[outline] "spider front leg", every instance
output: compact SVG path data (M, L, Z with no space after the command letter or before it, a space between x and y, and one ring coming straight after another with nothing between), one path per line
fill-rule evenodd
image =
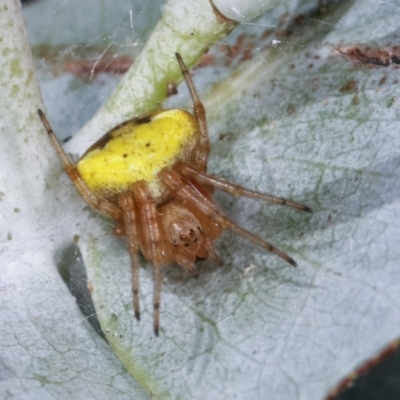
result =
M196 119L198 127L198 146L196 150L196 158L195 163L201 171L206 171L207 167L207 163L208 157L210 151L210 147L207 124L206 119L206 115L204 107L201 101L193 82L189 72L179 53L174 53L177 59L180 66L193 101L193 113Z
M39 108L38 113L46 130L51 142L63 164L65 170L77 190L83 198L92 208L117 220L122 220L122 212L117 206L91 191L85 183L79 173L74 163L69 158L58 141L48 121L43 112Z
M123 211L125 236L127 241L128 249L131 261L132 285L133 301L135 316L137 320L140 320L139 291L139 268L137 255L139 248L136 223L135 208L133 197L133 193L129 191L125 191L119 197L119 205Z
M167 250L162 238L161 230L159 225L157 213L157 208L152 198L147 185L144 181L139 181L132 185L132 189L138 222L138 236L141 249L146 258L153 263L154 273L154 297L153 304L154 312L153 323L155 336L159 336L159 314L161 286L161 265L164 264L167 256Z
M212 186L213 187L227 192L235 196L252 198L254 199L272 202L277 204L287 206L305 212L312 213L312 211L309 207L299 203L293 202L284 198L277 197L266 193L263 193L247 189L220 178L218 176L202 173L191 166L182 164L178 169L185 176L195 180L200 183Z

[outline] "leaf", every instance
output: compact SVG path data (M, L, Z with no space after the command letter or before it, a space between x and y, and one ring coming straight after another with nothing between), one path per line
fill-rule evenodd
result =
M58 196L71 205L65 207L65 215L71 218L82 212L68 189L64 190L66 180L60 177L60 168L54 168L54 154L38 118L37 107L43 107L22 19L20 2L6 0L0 6L1 55L0 98L2 106L0 112L0 158L1 162L0 183L1 269L0 284L0 399L88 399L131 398L131 392L140 400L149 397L127 372L104 340L95 333L81 313L57 271L54 260L72 236L75 227L68 228L60 213ZM67 227L60 231L60 226Z
M396 93L398 81L395 57L399 6L370 0L357 1L336 1L318 8L316 1L294 2L268 13L253 26L244 26L229 38L233 60L228 68L222 68L225 47L221 44L210 51L219 66L211 79L209 69L197 72L204 82L219 81L203 96L210 124L212 147L209 171L240 184L305 203L315 210L311 217L288 209L243 199L233 199L219 192L216 197L222 208L237 222L277 245L296 259L300 267L296 269L227 231L218 243L218 250L225 263L222 269L208 261L199 264L200 278L194 281L175 265L165 270L162 297L160 338L152 335L152 268L144 261L140 272L142 319L139 323L134 319L131 302L129 261L124 242L110 236L110 222L93 214L85 220L79 244L84 257L98 318L112 348L141 386L155 398L321 398L342 376L398 335L398 242L399 146L397 138L399 109ZM376 64L387 53L392 63L386 66ZM279 25L269 33L269 25Z

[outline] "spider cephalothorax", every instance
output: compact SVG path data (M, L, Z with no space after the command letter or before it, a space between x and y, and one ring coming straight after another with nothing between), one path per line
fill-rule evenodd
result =
M38 110L41 119L66 171L80 194L91 207L115 220L114 235L126 237L131 261L133 301L136 319L140 320L138 267L137 254L139 249L154 266L154 333L159 334L159 311L161 284L161 266L176 262L193 275L197 276L195 262L207 258L220 261L212 245L224 229L230 229L280 257L291 264L296 265L293 259L269 243L237 225L222 213L212 197L214 188L220 189L237 196L244 196L290 206L300 210L310 212L308 207L266 194L248 190L212 175L206 173L208 155L210 147L204 109L185 65L177 52L176 56L191 94L194 106L193 113L177 109L158 111L123 123L114 128L89 148L76 165L68 157L58 142L43 112Z

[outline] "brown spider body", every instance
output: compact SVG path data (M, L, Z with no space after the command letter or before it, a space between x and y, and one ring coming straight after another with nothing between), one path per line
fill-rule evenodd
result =
M272 245L234 223L220 211L212 196L215 188L224 190L236 196L244 196L290 206L297 209L310 212L308 207L266 194L248 190L206 173L207 161L210 147L204 109L188 72L180 56L176 54L194 103L193 115L183 110L165 110L128 121L116 127L89 148L76 165L72 163L58 142L44 114L39 110L39 115L62 162L66 171L80 194L91 207L116 220L114 234L126 238L131 261L133 302L136 319L140 319L139 296L139 270L137 255L139 249L154 266L154 333L159 334L159 310L161 286L161 266L176 262L193 275L197 276L195 264L197 260L209 258L219 262L219 258L214 249L214 242L224 229L230 229L296 266L293 259Z

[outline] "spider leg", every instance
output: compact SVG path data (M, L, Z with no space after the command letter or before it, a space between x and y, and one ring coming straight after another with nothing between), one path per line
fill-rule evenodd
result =
M267 241L263 240L253 233L242 228L226 217L225 218L225 226L235 232L253 242L259 246L275 254L287 262L296 267L297 265L294 259L293 259L285 253L277 248Z
M223 262L215 250L211 239L207 239L206 244L208 252L210 258L220 266L224 265L223 264Z
M78 172L74 164L67 155L58 141L44 113L39 108L38 113L46 130L51 142L63 164L64 168L77 190L86 202L93 208L102 213L107 215L116 220L122 220L122 215L121 210L113 204L100 196L92 192L87 186Z
M278 256L295 267L298 264L289 256L268 242L261 239L252 233L240 227L223 214L216 205L211 202L193 186L193 185L177 172L171 169L165 168L159 172L160 178L168 188L173 196L189 207L199 210L211 220L213 220L225 229L230 229L235 232Z
M284 198L276 197L272 195L255 191L249 190L213 175L203 173L188 165L183 165L178 169L187 177L193 179L200 183L209 185L213 187L227 192L235 196L247 197L260 200L272 202L281 205L288 206L301 211L312 213L312 211L309 207L299 203L293 202Z
M139 181L132 185L132 187L138 220L139 234L141 248L146 258L153 262L154 270L154 297L153 304L154 312L153 323L155 336L159 335L159 312L160 304L161 282L161 266L166 255L165 246L163 242L157 215L157 209L149 191L147 184L143 181Z
M196 158L195 163L199 166L202 171L205 171L207 167L207 161L210 149L207 124L206 119L206 115L204 107L201 101L188 70L179 53L174 53L177 59L190 92L192 98L193 104L193 113L196 119L200 135L199 136L199 146L196 152Z
M129 191L124 191L119 197L119 204L123 211L125 234L131 261L132 282L133 302L134 310L136 319L140 320L139 291L139 268L137 256L138 250L139 248L137 232L135 210L134 205L133 194Z
M180 265L191 274L194 278L198 278L199 276L199 274L196 268L193 263L194 262L189 261L187 258L183 256L178 254L176 257L176 260L179 265Z

